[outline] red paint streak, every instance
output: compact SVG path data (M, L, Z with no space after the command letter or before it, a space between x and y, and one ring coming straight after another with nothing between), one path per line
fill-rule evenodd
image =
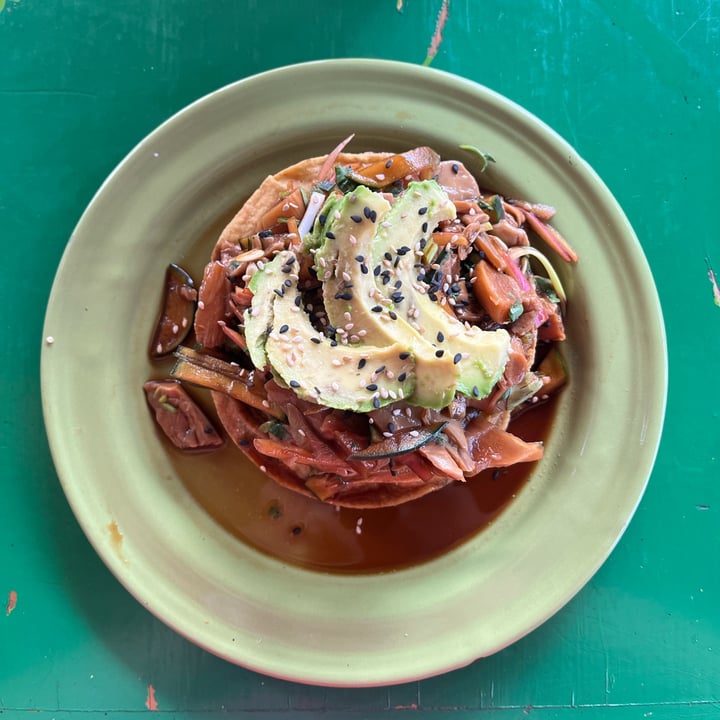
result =
M17 604L17 592L14 590L10 590L8 596L8 600L6 606L6 616L9 616L14 610Z
M397 705L392 708L395 710L418 710L418 706L415 702L407 705Z
M147 698L145 704L149 711L158 711L158 704L156 700L155 694L155 690L152 684L148 685Z
M709 260L706 257L706 262L708 269L708 277L711 283L713 291L713 296L715 304L720 308L720 288L718 284L717 278Z
M442 41L442 33L449 16L449 0L443 0L438 16L434 33L432 37L430 45L423 65L429 65L437 54L440 45Z

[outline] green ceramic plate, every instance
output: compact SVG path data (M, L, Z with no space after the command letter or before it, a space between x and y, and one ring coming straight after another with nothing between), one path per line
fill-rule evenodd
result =
M79 222L58 270L46 317L42 377L45 418L56 467L73 511L99 554L128 590L159 618L197 644L226 659L261 672L307 683L350 686L390 684L442 673L499 650L531 631L561 608L593 575L618 541L641 498L653 464L663 421L666 391L666 356L663 323L654 286L644 255L624 215L599 178L565 142L526 111L481 86L433 69L383 61L341 60L298 65L254 76L211 94L174 116L135 148L106 181ZM327 149L353 130L357 134L352 149L401 149L427 143L447 157L463 142L483 146L498 160L487 172L487 183L512 196L541 200L559 207L556 226L574 243L582 261L564 276L570 299L567 352L572 381L563 396L547 450L527 486L489 529L437 560L389 574L337 575L303 570L254 551L222 529L191 499L157 437L140 386L150 371L146 350L158 305L159 283L167 263L208 254L208 239L267 173Z

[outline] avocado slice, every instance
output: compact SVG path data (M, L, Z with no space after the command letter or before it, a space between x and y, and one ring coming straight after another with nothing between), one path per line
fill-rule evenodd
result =
M285 253L281 253L264 266L263 270L255 273L248 284L249 289L253 292L253 296L250 307L244 312L244 331L248 352L255 367L261 369L265 368L268 364L265 348L267 333L272 326L272 303L268 301L268 296L273 293L273 284L281 274L282 262L288 261Z
M384 221L378 226L373 243L373 266L381 265L383 269L376 280L376 285L384 300L390 304L396 314L406 320L425 340L433 345L436 353L448 358L456 365L459 372L456 384L457 391L469 397L482 397L487 396L503 374L509 356L510 338L506 330L484 331L478 327L465 325L443 308L424 280L424 271L416 265L415 249L421 253L421 239L426 239L439 222L455 218L455 206L435 180L411 182L386 215Z
M280 379L301 398L330 407L358 412L367 412L412 395L415 385L414 357L404 346L395 342L379 348L368 344L344 345L316 330L302 306L302 298L297 286L297 275L282 270L296 266L297 258L291 251L282 251L253 277L254 295L250 310L246 312L245 332L249 351L252 338L255 355L264 359L276 377ZM253 314L253 308L261 311Z
M382 347L396 342L409 348L414 355L416 380L414 395L407 401L426 407L439 409L448 405L453 399L460 373L451 356L440 357L436 355L436 349L419 334L402 315L395 311L392 301L386 298L377 285L382 264L373 258L377 253L373 246L390 210L390 204L381 195L359 185L354 191L345 195L333 205L322 230L323 240L315 255L315 267L318 277L323 283L323 297L331 334L335 333L340 342L363 342Z

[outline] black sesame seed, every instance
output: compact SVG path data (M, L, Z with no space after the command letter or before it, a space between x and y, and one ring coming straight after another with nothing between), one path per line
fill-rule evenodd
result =
M383 309L382 306L378 305L374 306L371 309L372 312L378 313L382 312Z
M422 250L426 247L427 241L425 238L421 238L419 242L419 248Z
M385 168L389 169L392 166L393 160L389 158L385 164Z
M403 373L399 374L397 378L398 382L402 383L403 382L406 380L407 375L404 371Z
M282 272L284 273L288 273L292 272L292 267L287 265L284 265L281 269Z
M364 261L364 256L362 255L357 255L355 258L356 261L360 263L363 263Z
M294 380L290 380L290 386L294 388L298 388L300 387L300 383L296 380L292 379Z
M292 282L290 279L286 279L283 284L288 288L292 286Z
M410 248L406 246L402 246L397 250L397 254L402 256L410 252L411 248Z
M428 223L426 222L424 222L421 227L421 229L423 233L427 232L428 228Z
M422 271L417 275L417 280L420 282L424 281L425 277L425 273L426 272Z
M389 317L393 320L397 320L398 317L396 313L392 310L388 312Z
M495 469L492 474L492 478L493 480L497 480L500 476L500 474L501 474L499 469Z
M472 388L472 392L473 396L478 397L479 397L480 394L479 389L476 385Z
M384 254L384 258L389 261L392 261L392 254L389 252L385 252Z
M366 385L366 390L372 392L376 391L378 388L377 384L373 383Z
M294 302L295 306L300 307L300 306L302 302L302 297L299 295L297 295L294 300Z
M278 296L282 298L284 295L284 286L282 286L278 289L279 288L274 289L274 293L278 295Z
M401 293L400 291L395 291L397 292L392 293L391 298L394 303L397 304L401 303L404 299L404 297Z
M258 236L260 238L266 238L272 236L273 232L269 230L259 231Z
M402 288L402 280L398 280L394 283L394 287L398 290L401 286Z
M290 255L286 260L284 264L287 266L291 266L293 265L295 261L295 257L292 255Z
M302 528L299 526L294 526L292 529L292 534L294 535L298 535L302 533Z
M377 397L376 396L373 400L373 406L375 409L379 409L380 405L380 399Z
M360 269L363 275L364 274L368 274L369 271L367 265L366 265L363 263L360 264Z
M359 215L351 215L351 220L352 218L353 222L358 223L358 224L362 222L362 217Z
M388 423L388 431L392 433L394 432L396 428L395 423L393 423L392 421Z
M318 217L318 218L320 225L325 225L326 221L327 218L325 214L320 214Z
M460 173L459 172L459 166L456 162L451 165L451 169L454 174Z
M320 338L316 337L312 337L310 341L316 344L321 344L322 340Z
M443 342L445 338L444 339L444 335L440 330L437 334L437 341L439 342Z
M429 292L428 295L429 299L434 302L437 302L438 298L436 293L434 292Z
M325 232L325 236L329 239L333 240L337 238L336 237L334 233L330 231Z
M319 387L315 386L314 388L315 392L319 395L321 395L321 391Z
M370 219L372 218L373 211L367 206L365 206L363 210L363 215L364 213L365 218Z
M399 359L404 360L408 359L410 357L410 353L408 352L401 352L399 355Z
M397 268L401 259L400 255L399 254L395 259L394 264L393 262L393 267Z
M435 356L439 358L440 358L443 356L445 351L442 349L440 349L435 352Z
M343 291L339 292L337 292L334 297L336 299L346 300L347 301L352 300L353 296L351 292Z
M428 209L427 207L422 207L418 210L418 214L420 215L424 215L427 213Z
M378 374L382 373L385 369L385 365L383 365L379 367L374 371L377 375Z
M453 362L456 366L462 359L462 355L461 353L457 353L454 355Z
M361 358L358 363L358 369L363 369L365 366L367 361L363 358Z
M330 346L333 347L337 347L338 345L338 341L334 339L332 339L330 343Z
M383 285L387 285L390 281L390 277L389 273L387 274L383 274L382 277L382 283Z
M371 210L370 216L369 218L373 223L376 222L377 218L377 213L375 210Z
M281 334L286 332L289 330L289 326L286 324L285 324L281 326L278 332Z
M379 276L381 272L382 269L380 265L377 265L373 270L374 277L375 276Z

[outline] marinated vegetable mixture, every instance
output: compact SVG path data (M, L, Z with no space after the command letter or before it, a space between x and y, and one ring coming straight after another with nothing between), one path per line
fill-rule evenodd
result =
M219 420L230 439L258 466L279 484L329 504L358 508L398 505L455 482L464 482L484 470L537 461L543 456L543 443L523 441L507 430L512 418L553 394L565 381L565 370L555 345L565 339L562 313L565 301L563 287L548 257L530 243L537 238L563 261L576 262L577 255L550 224L554 209L486 192L460 160L442 160L431 148L421 147L402 153L343 153L344 142L327 156L305 160L266 179L222 233L197 291L178 267L168 269L163 313L151 343L152 356L175 354L177 361L168 380L147 382L145 389L160 426L180 449L208 449L220 446L223 439L184 389L188 384L210 388ZM479 152L484 167L492 158Z

